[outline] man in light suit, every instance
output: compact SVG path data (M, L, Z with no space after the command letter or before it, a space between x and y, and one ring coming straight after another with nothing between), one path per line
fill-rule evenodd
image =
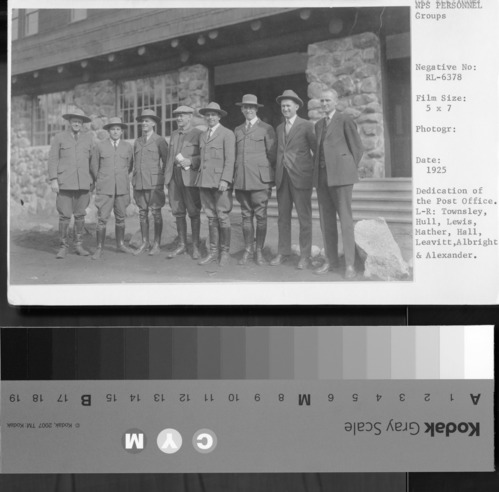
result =
M255 234L253 222L253 217L256 216L256 246L255 263L260 266L266 263L262 253L267 230L267 206L274 180L274 172L276 153L276 140L274 128L257 118L258 108L264 105L259 104L255 95L249 94L243 96L242 102L237 103L246 119L245 123L237 127L234 132L236 139L236 156L234 180L234 186L236 198L241 206L243 235L245 243L245 250L239 264L244 266L253 257Z
M353 279L356 275L354 266L355 254L354 227L351 207L353 186L358 180L357 168L363 153L363 146L354 121L349 116L336 111L338 97L335 90L327 90L322 93L320 101L325 117L316 123L317 146L315 154L314 185L317 190L319 206L321 227L326 255L326 262L313 272L317 274L324 274L338 266L338 247L337 214L339 218L342 233L345 261L345 279Z
M202 131L192 126L194 108L186 106L181 106L172 112L177 118L178 129L171 134L169 152L165 172L165 184L168 188L168 196L171 209L176 221L178 236L178 243L176 248L166 255L170 259L186 252L187 238L187 227L186 214L189 215L192 231L192 259L199 259L200 213L201 205L199 189L195 184L200 163L199 142Z
M311 253L312 239L312 208L311 203L313 168L313 161L312 152L316 147L316 140L313 124L297 115L297 111L304 103L293 90L287 90L275 100L281 105L281 111L286 121L279 125L276 132L278 141L276 167L276 181L278 208L278 253L269 264L273 266L283 263L291 253L291 211L294 203L298 216L300 231L299 237L300 249L300 259L296 269L304 269L309 266Z
M160 243L163 225L161 210L165 204L164 179L164 172L168 154L168 145L163 137L155 133L155 127L161 120L152 109L146 109L136 119L142 125L142 136L136 139L134 145L134 164L132 182L134 190L134 198L139 209L139 216L142 239L142 243L134 254L138 255L149 249L149 255L157 254L160 250ZM151 249L149 242L149 209L151 209L154 222L154 241Z
M220 124L220 119L228 114L215 102L210 102L207 107L200 109L199 113L205 117L209 129L201 135L200 142L201 163L196 183L200 190L201 203L209 222L209 239L210 245L208 255L198 262L201 266L218 260L220 266L224 266L228 263L230 246L230 219L229 214L232 208L232 191L231 187L234 173L235 149L235 138L234 133Z
M52 191L57 194L56 205L59 216L59 224L60 246L56 259L65 259L69 247L68 239L69 223L74 214L75 246L76 253L81 256L88 256L89 252L83 248L82 240L86 210L90 202L90 194L93 187L93 181L90 171L90 162L94 143L90 133L81 131L84 123L88 123L92 120L80 109L78 108L71 112L63 114L63 118L69 122L69 127L66 131L56 134L50 146L48 165L48 172Z
M106 236L106 225L112 210L114 209L116 242L118 251L126 253L132 253L131 249L124 244L126 208L130 203L130 187L129 176L133 166L133 150L132 145L124 140L122 136L126 126L118 116L110 119L103 129L109 132L110 138L99 142L94 149L91 162L91 172L96 184L96 191L95 204L98 210L98 222L96 234L97 238L97 248L92 257L93 261L101 259Z

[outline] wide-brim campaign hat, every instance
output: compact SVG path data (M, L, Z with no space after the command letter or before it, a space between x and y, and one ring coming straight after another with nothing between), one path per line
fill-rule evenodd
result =
M173 111L172 114L192 114L196 111L192 107L183 105L184 106L180 106Z
M72 111L73 112L66 113L61 116L68 121L72 118L78 118L84 120L82 121L87 123L92 121L91 120L88 116L87 117L81 109L77 108Z
M238 106L249 105L251 105L259 107L264 107L264 105L258 103L257 96L256 96L252 94L247 94L245 95L244 95L241 102L234 103Z
M212 111L217 112L223 117L227 115L227 112L221 109L219 104L215 102L210 102L205 108L201 108L199 111L200 114L204 116L205 114L206 113Z
M303 102L300 98L293 90L285 90L282 95L281 95L276 98L276 103L280 104L282 100L288 99L292 100L298 104L301 108L304 104Z
M110 118L107 124L103 126L104 131L105 130L109 130L111 126L119 126L123 129L127 129L127 125L124 123L122 121L120 117L112 117L114 118Z
M157 116L155 111L150 109L144 109L141 114L134 119L139 122L143 119L147 117L151 118L157 122L158 123L162 120Z

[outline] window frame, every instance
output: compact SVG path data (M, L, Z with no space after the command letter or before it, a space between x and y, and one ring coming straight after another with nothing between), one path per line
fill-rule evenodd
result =
M11 26L11 41L15 41L19 39L20 29L20 21L21 17L20 13L20 9L12 9ZM14 31L13 27L15 23L16 27L16 31L15 29L16 36L14 36Z
M73 23L80 22L87 19L88 17L88 9L70 9L70 23ZM84 11L84 17L79 17L78 19L75 15L76 12L83 13Z
M179 71L172 71L163 74L139 79L133 79L121 80L117 82L117 113L122 116L124 122L127 126L126 134L126 138L132 140L141 136L141 128L139 123L134 119L145 109L154 109L161 118L160 124L156 127L156 133L166 138L170 137L175 128L174 124L176 121L173 111L180 105L179 94L180 88ZM153 89L149 91L139 91L136 85L142 81L154 81L160 78L160 84L154 83ZM125 94L124 85L129 84L132 90ZM170 78L175 78L173 85L168 83ZM167 96L171 100L167 103ZM160 100L159 104L156 102Z
M25 9L24 14L24 26L23 31L24 37L29 37L35 35L39 33L39 17L40 9ZM36 14L36 31L34 32L29 32L28 30L30 26L30 17L34 17Z

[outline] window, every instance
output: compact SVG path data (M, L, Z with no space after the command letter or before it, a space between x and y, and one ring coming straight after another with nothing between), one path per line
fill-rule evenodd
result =
M124 122L127 126L126 139L134 139L140 136L140 126L135 119L145 109L153 109L161 120L156 128L156 132L165 137L169 137L174 129L174 123L175 119L171 112L179 106L178 86L179 82L177 72L173 72L162 76L132 81L126 81L119 84L118 89L118 112L122 117Z
M17 40L19 36L19 10L17 9L12 9L12 19L11 28L12 36L12 40Z
M77 22L83 20L87 18L87 9L71 9L70 20L73 24L73 22Z
M74 110L72 92L61 92L41 95L35 97L33 102L32 125L32 136L31 141L33 146L45 145L49 145L53 136L63 130L66 126L65 120L61 116L69 111Z
M39 9L26 9L25 13L24 26L24 36L30 36L38 33L38 19Z

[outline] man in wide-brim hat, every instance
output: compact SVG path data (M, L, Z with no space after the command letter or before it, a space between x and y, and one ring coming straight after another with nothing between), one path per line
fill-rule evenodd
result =
M313 123L297 116L298 109L303 106L303 101L293 90L286 90L275 100L281 107L281 111L286 121L276 128L277 138L276 183L278 207L278 252L271 262L272 267L281 264L291 255L291 219L292 209L294 204L298 216L299 226L300 259L297 265L297 269L304 269L309 266L312 242L312 212L311 197L312 193L313 161L312 153L316 148L316 140Z
M133 253L124 243L126 209L130 202L130 193L129 176L133 166L133 150L132 145L123 139L123 131L127 129L127 125L123 123L120 117L112 117L103 128L109 132L110 138L99 142L94 149L91 164L91 171L96 183L96 189L95 204L98 210L98 222L96 234L97 238L97 248L91 259L99 260L102 256L106 235L106 226L112 210L114 210L116 243L118 251L126 253Z
M204 212L208 218L209 228L209 251L206 257L198 262L201 266L218 260L220 266L227 265L229 258L231 225L229 215L232 208L232 191L231 187L234 171L235 147L235 138L234 133L220 124L220 118L228 114L215 102L211 102L205 107L198 111L204 116L209 129L201 135L200 146L201 162L196 183L200 190L200 197Z
M165 184L168 188L168 197L172 213L176 220L178 242L175 249L166 255L170 259L186 252L187 242L187 224L186 215L188 214L190 219L192 232L192 259L199 259L200 215L201 205L199 189L195 184L201 159L199 146L201 130L192 126L192 120L195 110L191 107L183 105L173 111L177 121L178 129L171 134L169 152L165 173Z
M265 265L265 260L262 252L264 245L267 229L267 207L274 181L274 171L276 155L276 137L274 129L269 125L258 118L257 109L264 106L258 103L257 96L246 93L236 105L241 107L241 111L246 121L234 130L236 141L236 154L234 180L235 195L241 207L243 236L245 244L245 250L238 264L245 265L253 255L257 265ZM256 215L256 254L254 249L255 236L254 219Z
M57 194L56 205L59 216L59 224L60 246L56 258L61 259L65 258L69 247L68 237L70 220L74 215L74 241L76 253L82 256L86 256L90 253L83 248L83 235L86 210L90 202L90 192L93 182L90 172L90 163L93 146L93 138L89 132L82 132L83 124L92 121L81 109L77 108L61 116L70 123L66 131L59 133L54 137L49 151L48 170L52 190Z
M163 222L161 210L165 204L164 173L168 155L168 145L163 137L156 133L155 129L161 120L152 109L146 109L135 119L141 124L142 136L136 139L134 145L134 162L132 182L135 202L139 208L139 216L142 239L142 243L134 254L140 254L149 249L149 255L157 254L160 250L160 244L163 226ZM149 209L151 209L154 223L154 241L151 248L149 241Z

